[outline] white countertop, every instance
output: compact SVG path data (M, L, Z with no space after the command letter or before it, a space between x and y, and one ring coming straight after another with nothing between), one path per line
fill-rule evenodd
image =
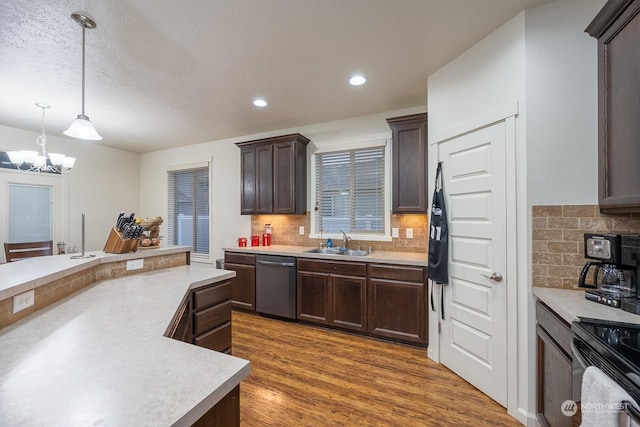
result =
M428 253L388 251L374 251L372 254L364 256L354 256L331 254L305 253L308 251L317 248L315 247L283 245L265 246L229 247L223 248L224 251L235 252L289 256L323 259L350 261L372 262L402 264L428 267Z
M164 336L179 306L189 289L233 277L233 272L202 265L169 268L95 283L64 300L47 307L0 331L0 425L75 426L86 425L115 426L132 425L139 426L190 425L235 387L250 373L249 362L235 357L168 338Z
M136 259L187 252L192 248L188 246L162 246L157 248L140 250L123 254L114 254L101 251L86 252L87 255L95 255L91 258L75 259L70 258L80 253L28 258L15 262L0 264L0 301L38 287L58 279L100 264L126 260Z
M638 315L591 301L586 300L584 290L579 290L559 289L539 287L532 287L533 295L543 302L567 322L569 323L585 318L623 322L640 324L640 315Z

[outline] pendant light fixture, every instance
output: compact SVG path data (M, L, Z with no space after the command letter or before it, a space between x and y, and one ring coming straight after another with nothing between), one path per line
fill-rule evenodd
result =
M29 150L13 151L8 151L7 154L11 162L15 165L18 170L36 172L65 173L72 169L76 159L59 153L48 153L46 147L47 141L47 137L44 126L45 112L51 106L41 103L34 104L42 110L41 123L41 134L37 137L36 142L41 148L41 153Z
M82 111L72 123L67 130L63 132L65 135L76 138L87 140L102 140L102 138L97 132L89 117L85 115L85 29L96 29L96 23L89 17L77 13L73 13L70 17L82 27Z

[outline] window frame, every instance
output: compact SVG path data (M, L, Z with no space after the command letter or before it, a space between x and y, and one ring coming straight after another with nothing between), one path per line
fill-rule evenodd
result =
M207 237L208 241L208 253L196 253L194 247L191 253L191 260L195 262L211 263L214 261L212 255L212 219L212 192L213 188L212 181L212 162L205 162L176 165L166 167L165 173L167 188L167 242L169 243L170 236L169 231L169 223L172 219L174 213L170 211L169 186L169 177L170 173L207 168L208 180L208 210L209 214L208 227L208 233Z
M35 242L53 240L54 234L54 225L55 195L53 185L47 184L32 184L9 182L8 184L7 211L7 218L8 222L7 237L6 241L10 243L31 242ZM48 222L46 225L43 223L46 235L31 236L31 238L15 238L15 230L12 230L11 227L21 228L18 222L24 222L12 215L12 211L15 209L14 204L19 205L22 203L16 203L16 199L12 197L12 188L14 196L18 195L19 189L35 189L46 190L46 194L49 199L44 203L47 205L48 211L44 217ZM26 200L31 198L21 198L19 202L33 203L33 200ZM34 210L41 211L40 206L36 206L30 205ZM28 223L33 225L33 222Z
M9 188L10 184L24 185L47 186L52 187L53 197L52 222L53 230L52 230L54 245L59 241L64 241L69 242L69 238L68 233L70 220L68 216L68 188L69 184L67 174L57 174L22 171L6 168L0 168L0 200L2 200L0 211L0 242L4 242L8 241L9 231L8 207L9 195ZM5 262L3 250L0 256L0 263Z
M391 158L390 139L386 134L384 138L376 137L367 140L347 141L336 141L319 147L314 145L310 158L310 202L309 206L315 207L317 194L317 171L316 162L318 154L374 148L385 146L384 165L384 183L385 187L384 204L384 233L347 233L350 238L354 240L379 241L391 241ZM309 238L314 239L342 239L342 234L334 232L322 232L316 228L317 212L314 208L310 208L310 229Z

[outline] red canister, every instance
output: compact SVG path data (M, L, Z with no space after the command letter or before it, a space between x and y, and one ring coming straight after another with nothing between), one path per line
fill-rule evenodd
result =
M247 238L245 237L239 237L238 240L238 247L246 247L247 245Z
M251 246L259 246L260 244L260 236L256 234L252 234L254 235L251 235Z
M270 246L271 242L271 234L267 233L263 233L262 236L262 240L263 246Z

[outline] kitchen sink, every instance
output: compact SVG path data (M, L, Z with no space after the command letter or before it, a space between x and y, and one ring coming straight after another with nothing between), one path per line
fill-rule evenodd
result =
M355 249L346 249L341 247L339 248L316 248L309 250L305 251L305 253L328 254L341 255L354 256L358 256L360 257L369 255L371 252L363 250Z
M348 250L342 252L340 253L345 255L352 256L365 256L370 255L373 251L370 252L365 250L353 249L346 249Z
M305 253L329 254L339 254L345 251L343 248L316 248L309 250L305 251Z

